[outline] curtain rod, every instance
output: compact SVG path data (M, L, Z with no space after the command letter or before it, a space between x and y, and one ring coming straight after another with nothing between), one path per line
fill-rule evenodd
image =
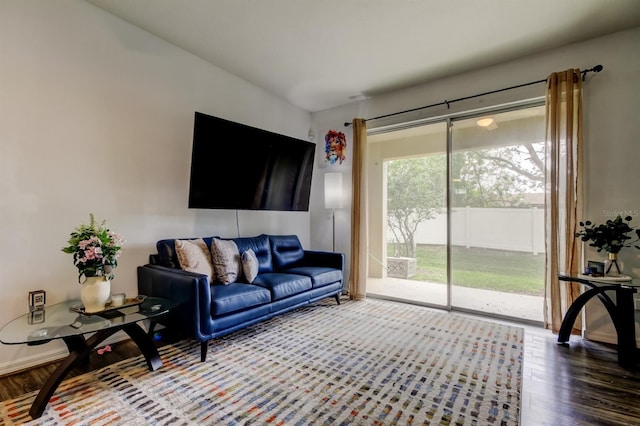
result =
M469 96L459 98L448 101L446 100L438 103L397 112L366 119L365 121L375 120L412 112L433 107L446 105L449 109L450 104L478 97L510 90L541 83L546 82L548 79L542 79L509 87L491 91ZM597 65L592 68L581 71L583 82L587 73L592 72L600 73L603 69L603 65ZM345 122L343 126L347 127L351 125L351 122Z

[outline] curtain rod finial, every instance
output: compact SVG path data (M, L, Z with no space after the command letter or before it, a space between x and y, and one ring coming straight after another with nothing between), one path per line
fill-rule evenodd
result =
M594 66L593 69L594 72L598 72L598 73L602 71L603 70L603 66L599 64L599 65Z
M344 126L347 127L348 127L352 124L349 122L344 122Z

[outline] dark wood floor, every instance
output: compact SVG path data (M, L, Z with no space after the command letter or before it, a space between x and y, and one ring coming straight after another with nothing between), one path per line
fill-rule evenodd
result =
M569 345L557 345L557 336L546 330L529 327L525 327L525 350L522 395L521 425L640 425L640 372L630 372L617 365L617 351L614 347L589 341L573 335Z
M618 366L615 348L573 337L568 347L557 345L555 336L550 331L525 326L525 349L522 394L521 425L640 425L640 373L627 371ZM57 365L54 363L0 378L0 400L10 399L40 388L48 375ZM89 365L75 370L71 374L76 375L140 354L132 342L123 342L112 346L113 351L99 355L93 352Z

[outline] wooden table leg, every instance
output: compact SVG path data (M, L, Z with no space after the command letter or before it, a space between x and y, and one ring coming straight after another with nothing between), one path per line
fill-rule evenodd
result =
M630 288L618 287L616 290L616 303L618 310L617 333L618 355L618 363L624 368L628 370L635 370L637 367L637 352L635 326L635 310L633 296L635 290Z
M584 305L592 298L596 296L604 290L601 288L593 288L579 295L569 307L563 319L558 335L558 343L565 343L569 341L573 326Z
M568 342L576 319L582 309L591 298L598 296L614 322L617 329L617 313L619 309L605 293L606 291L613 290L617 290L620 286L595 286L586 291L576 298L569 307L563 319L558 335L558 342L563 343Z
M141 327L136 324L130 324L122 328L132 339L136 344L145 358L148 367L150 371L154 371L163 365L154 341L152 337L144 331Z
M82 337L74 336L67 338L63 338L69 349L70 353L61 363L51 375L40 390L30 408L29 413L33 419L41 417L54 392L69 372L79 363L87 359L91 351L110 336L121 330L125 331L137 345L144 356L150 371L155 371L162 365L162 361L152 338L146 334L140 326L134 323L121 327L98 331L92 336L86 340Z
M47 380L44 385L40 390L31 406L29 413L33 419L39 418L44 411L51 397L59 385L73 367L78 363L85 359L94 348L101 342L119 330L117 328L97 332L91 337L84 341L83 345L79 344L79 340L75 339L69 341L65 338L68 348L74 348L64 360L60 364Z

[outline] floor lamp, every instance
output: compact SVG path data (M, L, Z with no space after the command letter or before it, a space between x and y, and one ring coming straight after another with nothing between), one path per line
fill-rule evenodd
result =
M329 172L324 174L324 182L325 208L332 209L332 219L333 231L332 244L333 250L335 253L335 208L342 208L342 173L334 172Z

